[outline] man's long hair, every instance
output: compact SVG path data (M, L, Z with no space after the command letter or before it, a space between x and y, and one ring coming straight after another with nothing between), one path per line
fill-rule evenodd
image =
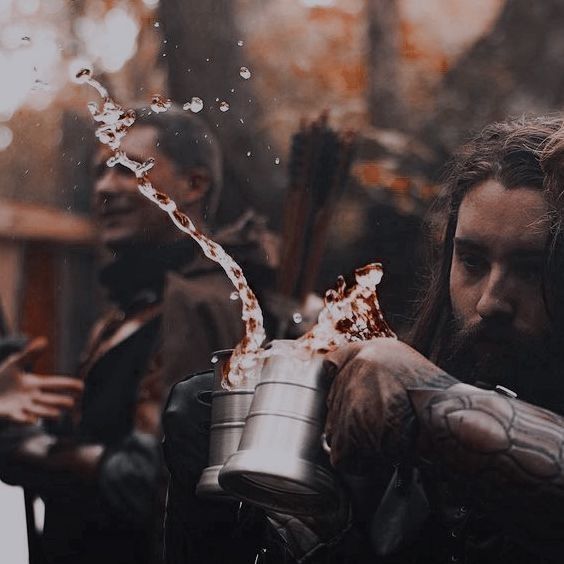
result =
M526 117L517 120L493 124L485 128L465 145L447 166L443 182L443 191L432 214L430 266L425 285L422 289L416 320L411 333L411 342L414 347L441 366L444 361L453 319L449 290L449 282L455 234L460 206L464 198L473 188L488 180L495 180L508 189L523 187L545 191L545 175L542 160L548 146L556 146L553 139L562 129L564 122L560 116ZM557 263L564 268L564 258L555 259L555 254L562 258L564 251L564 245L557 244L556 229L551 229L552 235L547 243L546 261L543 288L545 303L550 314L555 308L563 314L557 294L559 273L556 269ZM561 158L558 170L564 180L564 135L560 147ZM562 193L564 186L561 181L553 190ZM557 228L557 215L553 213L552 225Z

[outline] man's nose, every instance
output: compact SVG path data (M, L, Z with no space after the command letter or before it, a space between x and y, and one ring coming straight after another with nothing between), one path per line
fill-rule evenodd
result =
M514 315L514 306L511 289L511 284L506 275L499 269L493 268L490 273L486 281L481 295L476 307L478 315L484 320L496 318L508 321L512 319Z
M94 184L94 193L99 196L110 195L117 193L120 189L120 176L115 169L111 168L107 168L102 175L98 178Z

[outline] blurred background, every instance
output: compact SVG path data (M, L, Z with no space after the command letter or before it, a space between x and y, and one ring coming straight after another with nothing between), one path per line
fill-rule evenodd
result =
M0 295L9 331L49 337L51 346L38 369L71 372L102 299L96 284L97 247L89 213L91 187L90 160L95 143L87 102L96 99L95 93L70 81L71 71L84 63L93 65L95 75L122 105L147 105L157 92L183 105L196 97L204 102L199 114L215 129L225 153L225 188L220 210L220 221L230 222L250 206L260 211L275 230L281 228L280 211L288 184L290 141L303 119L311 120L328 110L331 128L357 131L357 145L349 182L334 215L316 287L319 291L333 284L337 275L378 258L386 269L380 297L393 326L406 326L414 293L414 273L420 260L421 221L437 193L442 165L470 131L507 116L560 110L564 97L564 2L555 0L251 0L0 0Z

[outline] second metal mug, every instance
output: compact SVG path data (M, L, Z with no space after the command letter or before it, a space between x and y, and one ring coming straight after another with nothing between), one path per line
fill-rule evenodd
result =
M212 357L214 364L214 378L213 382L208 466L203 471L196 488L197 495L203 497L214 497L227 495L218 482L218 475L223 465L230 456L237 451L254 391L254 385L239 389L226 390L222 385L224 367L232 353L232 349L215 352Z

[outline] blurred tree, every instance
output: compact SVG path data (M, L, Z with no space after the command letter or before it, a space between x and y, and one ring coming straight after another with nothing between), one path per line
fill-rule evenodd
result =
M274 166L268 131L258 130L262 108L253 90L252 71L250 80L243 78L239 72L242 67L248 66L243 57L244 52L237 43L242 40L236 28L235 12L237 3L232 0L161 0L159 11L161 24L166 42L162 45L168 66L168 90L171 97L177 101L189 101L195 96L204 100L204 109L201 114L216 132L222 146L225 162L224 169L226 189L219 212L219 221L231 220L250 203L260 211L265 213L276 221L285 183L283 169ZM229 111L220 111L220 102L228 102Z
M369 76L368 87L368 101L372 125L381 128L397 129L404 130L407 119L407 109L404 103L398 74L400 45L399 29L400 21L398 4L396 0L367 0L367 13L369 20L368 32L370 45L368 67Z
M507 0L501 14L490 32L475 43L446 74L437 93L435 110L416 133L416 138L434 151L434 158L426 163L421 162L419 168L428 178L436 179L442 164L471 131L479 129L490 122L525 113L543 113L560 110L564 102L564 36L561 31L564 18L564 3L559 0L548 0L532 3L526 0Z

